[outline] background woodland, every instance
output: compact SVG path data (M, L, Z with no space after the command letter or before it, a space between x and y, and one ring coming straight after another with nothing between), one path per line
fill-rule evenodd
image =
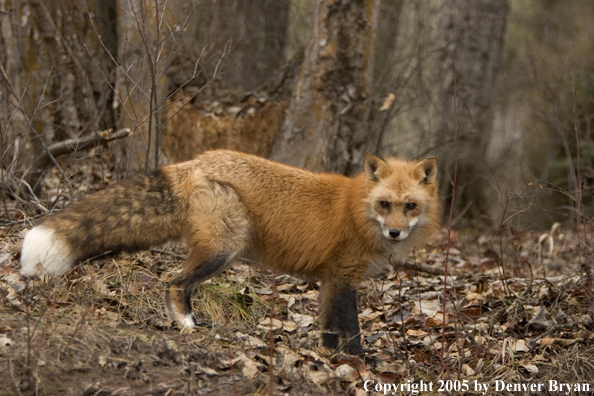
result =
M594 388L594 284L591 247L594 174L592 128L594 109L594 2L587 0L150 0L0 0L0 395L328 395L368 395L364 384L432 384L436 395L440 380L448 384L447 394L485 394L480 390L459 391L462 383L487 385L489 394L529 395L531 391L495 391L495 385L567 384L568 394L590 394ZM222 147L245 151L316 171L331 171L351 175L359 171L364 153L411 158L438 157L445 226L425 247L391 262L392 267L362 284L357 293L364 356L350 356L320 347L317 323L319 285L237 262L222 275L200 285L192 302L199 319L211 325L186 334L164 314L161 291L178 275L185 252L176 242L138 253L96 257L59 278L27 280L19 275L19 257L24 233L52 212L85 195L164 164L190 159L203 150Z
M593 5L587 1L555 1L533 2L490 0L462 1L311 1L220 1L62 0L53 2L0 0L0 108L2 188L7 221L13 211L46 211L103 185L79 185L76 181L81 164L115 173L115 181L166 163L189 159L207 148L226 147L250 152L313 170L352 174L360 170L364 152L415 158L435 155L440 162L442 198L450 201L455 158L454 137L457 130L458 181L454 225L462 227L477 223L498 227L506 225L549 227L555 221L568 221L576 217L578 202L577 150L579 145L583 203L590 214L593 175L591 133L593 75L591 54ZM57 186L44 178L53 172L61 176Z

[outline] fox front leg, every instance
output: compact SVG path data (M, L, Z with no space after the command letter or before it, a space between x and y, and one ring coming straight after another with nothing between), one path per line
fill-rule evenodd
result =
M364 353L361 345L360 332L357 311L357 293L356 288L343 281L330 280L322 283L321 298L321 308L320 319L322 330L322 345L331 349L337 349L343 341L347 353L355 355Z

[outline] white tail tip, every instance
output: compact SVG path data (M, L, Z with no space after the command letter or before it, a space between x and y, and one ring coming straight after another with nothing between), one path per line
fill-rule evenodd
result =
M21 268L20 273L27 276L52 275L60 275L69 271L72 267L75 261L67 244L54 233L54 231L42 225L32 228L26 235L23 242L20 261L21 261Z

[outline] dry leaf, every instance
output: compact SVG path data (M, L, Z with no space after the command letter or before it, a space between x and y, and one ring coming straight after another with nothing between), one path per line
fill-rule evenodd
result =
M519 367L526 369L529 373L533 375L538 374L539 371L537 366L533 364L520 364Z
M15 290L12 286L12 285L5 283L1 283L0 285L3 289L7 291L7 293L5 297L8 302L13 309L23 312L25 312L25 307L20 301Z
M302 315L298 313L291 313L291 317L294 322L301 328L305 328L310 326L314 323L315 319L313 316L309 315Z
M303 371L304 375L317 385L321 385L329 380L329 379L334 377L334 371L329 368L325 363L321 362L311 362L306 365L306 369Z
M375 319L383 315L383 312L377 311L375 312L368 313L362 312L364 313L359 314L359 318L364 321L370 321Z
M463 364L462 367L462 372L468 377L474 376L475 374L475 370L474 370L467 364Z
M513 346L514 353L515 352L527 352L530 350L529 349L525 340L521 339L517 340L516 340Z
M196 367L196 372L199 373L203 373L210 376L215 376L219 375L217 371L211 368L202 366L203 365L197 364Z
M554 338L547 337L543 337L537 341L538 345L543 346L551 346L554 344L555 340Z
M286 346L280 345L274 349L278 352L282 359L282 370L286 372L291 373L295 372L296 368L297 362L305 360L304 358Z
M396 97L394 93L389 93L384 99L381 106L379 110L381 111L385 111L389 109L392 105Z
M352 373L356 371L353 367L347 364L341 364L335 371L335 376L338 378L349 381L350 382L354 381L354 378L351 377L347 379L346 377L350 375Z
M267 348L269 344L263 341L259 338L251 336L247 336L246 338L246 342L249 347L260 348Z
M427 332L422 330L408 329L406 332L407 336L411 337L415 337L422 338L426 337L428 334Z
M241 360L242 366L242 374L249 379L251 379L255 377L259 372L258 370L258 366L255 362L243 355Z
M546 319L546 316L544 307L540 307L540 308L534 317L529 321L529 325L534 329L538 331L545 331L549 329L549 328L555 324L551 321Z
M272 319L268 317L264 319L263 319L257 327L266 331L270 331L272 328L272 331L276 331L280 330L283 326L283 322L277 319ZM271 323L272 321L272 325L271 327Z

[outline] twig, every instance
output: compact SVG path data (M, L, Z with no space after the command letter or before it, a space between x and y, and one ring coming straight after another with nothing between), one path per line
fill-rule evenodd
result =
M455 199L457 177L458 159L458 148L457 144L458 130L457 107L457 102L456 98L457 90L455 60L455 55L453 58L453 93L454 115L454 122L455 126L454 131L454 149L455 153L454 166L454 173L452 195L449 216L447 239L447 245L444 269L443 294L443 305L442 309L443 313L442 320L442 345L440 355L440 359L442 370L442 374L446 366L443 359L445 348L445 332L447 313L446 315L447 301L447 275L450 249L451 239L451 231L452 221Z
M53 19L47 7L43 2L39 2L40 7L43 12L46 19L52 28L54 32L55 38L58 43L65 49L76 68L82 77L83 83L91 93L93 89L90 83L90 80L79 58L76 54L72 48L68 43L68 40L65 39ZM94 120L97 116L97 110L96 106L92 106L88 102L91 115Z
M17 380L14 373L14 368L12 364L12 359L9 359L8 362L8 366L15 389L17 390L18 394L22 396L23 395L21 391L20 390L19 382Z
M578 248L580 265L587 277L588 286L592 288L593 278L592 270L588 264L588 247L587 238L586 215L584 209L582 194L582 186L580 162L580 143L577 122L577 113L576 109L577 105L576 93L576 89L574 85L574 92L573 97L574 101L573 106L573 118L576 143L577 175L578 199L578 206L576 224L576 232L578 240ZM583 226L583 249L584 259L582 263L582 241L580 237L580 222ZM591 310L594 311L594 299L593 297Z
M40 134L34 127L34 122L35 116L41 105L41 100L43 99L53 68L50 71L46 79L40 99L31 116L28 115L24 108L20 105L21 100L14 89L3 66L0 63L0 71L10 92L18 101L15 105L19 110L29 125L29 129L34 135L33 143L38 151L42 152L41 156L48 156L48 161L54 163L64 177L64 172L55 158L49 151ZM33 190L36 190L35 185L37 181L35 176L35 172L32 172L33 176L30 174L27 175L28 184L33 186ZM27 92L27 87L23 91L23 97L25 96L25 92ZM31 100L30 95L28 95L30 102ZM32 102L31 105L33 107Z
M271 302L270 323L269 346L269 386L268 395L271 396L274 394L274 368L273 364L274 346L274 336L273 325L275 304L277 296L276 295L276 271L273 267L272 272L273 286Z
M573 120L576 143L576 156L577 164L576 168L577 172L578 201L577 222L577 231L580 260L580 264L582 259L582 253L579 228L581 222L583 225L583 234L584 256L584 268L589 277L591 277L591 271L587 264L588 260L586 233L587 232L585 219L586 215L584 209L582 194L582 185L580 161L580 143L577 122L577 113L576 109L577 105L576 94L576 89L574 86Z
M92 318L94 314L95 308L96 307L92 306L82 314L83 315L77 323L75 328L70 337L66 345L63 349L58 355L58 360L61 361L64 357L67 351L78 332L82 327L84 333L84 329Z
M0 170L0 191L12 197L22 205L31 204L41 213L47 213L48 209L42 205L29 184L25 180L17 178L7 172Z

